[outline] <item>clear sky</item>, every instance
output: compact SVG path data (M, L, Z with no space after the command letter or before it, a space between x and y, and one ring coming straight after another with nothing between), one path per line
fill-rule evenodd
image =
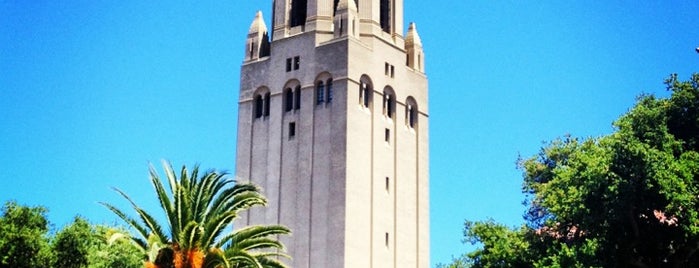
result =
M0 202L15 200L23 204L48 206L50 219L58 229L80 214L97 223L115 223L117 218L96 202L106 201L126 206L109 187L120 187L149 209L157 206L147 178L147 163L168 159L176 166L200 163L202 167L234 171L239 73L247 30L257 10L262 10L269 24L271 1L22 1L0 0ZM426 70L430 85L431 263L445 262L471 248L461 243L463 221L492 218L511 226L522 224L521 172L514 166L518 156L532 157L545 142L568 133L576 137L595 137L613 132L612 121L631 107L637 95L645 93L668 96L661 81L671 73L678 73L684 80L699 69L699 55L693 49L699 45L699 1L533 1L405 1L405 22L416 21L425 49Z

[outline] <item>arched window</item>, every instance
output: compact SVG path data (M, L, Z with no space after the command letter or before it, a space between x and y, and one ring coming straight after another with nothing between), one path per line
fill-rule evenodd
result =
M263 103L263 99L261 95L257 94L254 98L254 112L255 118L259 118L263 116L263 112L264 108L263 109L264 104Z
M360 105L364 106L366 108L370 108L370 106L372 99L371 99L373 92L373 88L371 84L370 80L367 76L363 76L360 80L359 89L359 99Z
M291 111L293 108L293 93L291 89L290 88L286 88L284 92L284 111L287 112Z
M295 110L299 110L300 109L301 93L301 89L300 85L297 85L294 92L294 108Z
M418 110L416 101L411 97L409 97L406 101L406 125L411 128L415 128L417 127L418 119Z
M332 99L333 99L332 76L329 72L322 72L316 76L315 81L314 95L316 106L320 106L325 103L331 103Z
M383 113L386 117L391 118L393 118L395 107L395 95L390 87L386 87L384 90L383 99Z
M316 86L316 104L318 105L322 104L325 100L325 89L326 91L325 85L323 81L319 81Z
M333 90L332 83L333 81L331 77L330 79L328 79L326 87L327 92L326 97L327 103L331 103L331 102L333 98Z

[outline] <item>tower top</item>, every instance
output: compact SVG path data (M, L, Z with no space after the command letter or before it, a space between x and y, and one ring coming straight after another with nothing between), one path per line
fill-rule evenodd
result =
M258 33L266 33L267 31L267 27L264 21L263 17L262 12L258 10L249 29L249 34Z
M413 22L411 22L406 36L406 43L408 44L417 45L421 46L422 45L421 38L420 38L416 28L416 24Z
M337 5L337 9L336 11L348 9L348 8L351 10L357 11L356 3L355 0L339 0L338 4ZM349 5L349 1L352 1L354 5Z

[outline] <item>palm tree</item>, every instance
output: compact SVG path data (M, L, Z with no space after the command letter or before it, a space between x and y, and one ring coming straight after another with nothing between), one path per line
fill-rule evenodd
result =
M138 216L138 220L128 215L116 207L107 203L101 203L133 228L135 235L129 236L148 256L147 268L282 268L286 266L277 259L288 256L283 253L285 247L276 239L277 235L285 235L290 233L289 229L280 225L250 226L233 231L232 222L243 211L253 206L266 205L266 200L260 193L258 187L250 183L238 184L228 178L227 174L210 170L199 176L199 167L195 166L190 174L184 165L178 178L171 165L163 160L163 167L169 186L167 191L154 166L150 166L150 179L167 221L168 233L153 215L140 208L127 194L117 188L113 189L128 201Z

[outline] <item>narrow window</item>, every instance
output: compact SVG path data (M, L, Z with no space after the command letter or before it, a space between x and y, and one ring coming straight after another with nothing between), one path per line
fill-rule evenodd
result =
M371 95L370 96L371 90L371 89L369 85L367 83L363 82L362 81L361 86L360 93L361 99L363 106L368 108L370 103L370 99Z
M422 69L422 67L421 54L418 54L418 70Z
M291 111L293 107L293 93L291 89L290 88L286 88L288 89L285 89L284 100L285 98L285 106L284 108L286 112Z
M254 54L254 48L255 44L254 41L252 41L250 47L249 51L250 55L250 59L252 59Z
M318 82L318 83L316 87L316 104L319 105L323 103L325 99L325 86L323 82L323 81Z
M307 1L305 0L293 0L291 1L290 20L290 26L293 27L303 25L305 24L306 19Z
M295 137L296 128L294 127L296 126L295 122L290 122L288 126L288 130L289 136L290 139L294 137Z
M385 177L385 188L388 193L390 190L390 181L389 177Z
M394 66L392 64L390 67L390 77L393 78L394 78L395 70Z
M255 118L259 118L263 116L263 100L261 95L256 95L254 98L254 104Z
M300 108L301 94L301 90L300 85L298 86L296 86L296 88L294 92L294 100L295 98L294 104L294 108L295 110L299 110Z
M329 79L327 82L326 91L327 89L327 101L325 102L329 103L331 102L333 98L333 94L332 79Z
M390 68L390 67L389 63L385 63L385 75L388 76L389 76Z
M270 93L266 93L264 99L264 116L269 116L270 114Z
M390 14L391 16L391 11L390 0L381 0L380 3L380 25L383 31L389 33L391 32L391 25L390 21L391 19Z
M389 234L387 231L385 234L385 246L388 247L389 247Z
M417 122L417 114L416 107L412 105L408 105L407 108L407 117L408 124L410 128L414 128Z
M386 117L391 118L392 118L393 112L393 105L392 95L390 94L385 92L384 94L383 105L383 112Z
M386 128L385 131L385 142L390 144L390 129Z
M394 102L391 95L388 95L386 106L386 116L389 118L393 118Z
M298 70L300 66L300 56L296 56L295 58L294 56L294 68L292 69L297 70Z
M290 72L292 68L292 58L287 58L286 61L286 72Z

